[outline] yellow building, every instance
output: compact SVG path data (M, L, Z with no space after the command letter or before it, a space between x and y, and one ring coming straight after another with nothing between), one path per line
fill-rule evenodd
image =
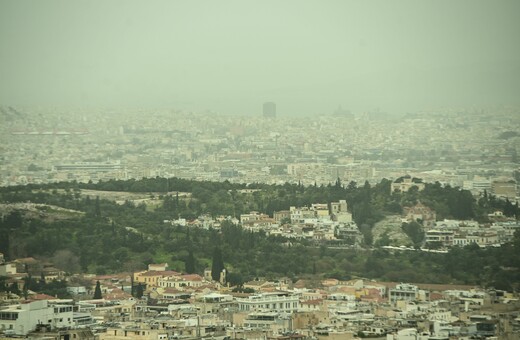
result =
M158 287L159 281L160 279L168 277L179 276L180 273L173 271L158 271L148 270L150 271L145 271L137 273L134 273L134 282L139 283L146 284L147 288L152 287Z

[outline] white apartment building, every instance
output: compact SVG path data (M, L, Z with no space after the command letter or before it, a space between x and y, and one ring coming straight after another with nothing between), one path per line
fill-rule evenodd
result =
M38 325L46 325L51 327L51 329L74 326L73 313L73 307L70 305L50 305L48 300L36 301L23 304L11 305L0 308L0 330L15 335L24 336L36 329Z
M304 223L305 220L313 219L317 218L316 217L315 211L310 209L307 207L303 207L299 208L292 206L290 208L290 218L292 223Z
M248 315L243 322L243 326L250 329L259 330L266 330L268 329L274 333L282 332L290 328L290 320L288 317L284 317L278 313L274 312L253 312Z
M440 243L444 246L451 246L453 243L454 236L454 232L449 230L430 230L426 232L425 238L425 242L428 243L433 243L435 242Z
M264 294L253 295L246 298L237 298L238 307L239 311L264 311L281 312L290 313L298 311L300 307L300 303L299 296L297 295L286 293L266 293Z
M389 301L391 302L400 301L398 300L411 301L421 299L427 299L427 293L423 291L419 290L418 286L404 283L400 283L394 288L389 290Z
M0 276L6 276L13 275L17 273L16 266L16 264L12 262L8 262L10 263L1 263L0 266Z

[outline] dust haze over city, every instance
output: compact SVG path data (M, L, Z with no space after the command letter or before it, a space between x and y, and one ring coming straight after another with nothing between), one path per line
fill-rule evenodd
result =
M330 113L338 104L358 113L379 108L385 112L400 113L447 107L468 108L518 104L520 79L518 34L520 6L517 1L444 1L428 2L406 1L332 1L325 4L313 1L264 1L260 3L239 1L208 2L196 1L106 1L2 1L0 38L2 42L0 99L5 105L131 108L173 108L193 110L211 110L226 114L259 114L259 102L275 101L284 115L316 115Z
M34 339L330 339L518 339L520 335L520 214L519 201L520 159L520 1L269 1L0 1L0 338L23 337Z

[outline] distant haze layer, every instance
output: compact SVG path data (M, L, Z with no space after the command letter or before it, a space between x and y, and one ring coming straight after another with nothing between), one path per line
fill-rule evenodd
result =
M516 0L360 1L303 1L299 0L229 1L131 1L25 1L0 1L0 105L145 108L168 107L192 110L212 110L223 113L261 115L263 101L276 102L278 115L317 114L330 113L339 105L354 111L380 110L395 113L439 107L483 107L520 104L520 1Z

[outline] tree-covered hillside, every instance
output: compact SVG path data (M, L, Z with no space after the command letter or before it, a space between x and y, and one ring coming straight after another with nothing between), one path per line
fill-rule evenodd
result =
M518 216L519 206L486 194L476 200L468 191L429 183L423 191L411 190L405 193L390 192L390 181L384 180L374 186L336 183L325 186L242 184L191 181L173 178L156 178L152 179L102 182L96 184L66 183L0 188L0 203L30 202L47 204L83 212L58 219L43 218L17 210L5 214L0 223L0 251L10 258L31 256L48 259L68 272L87 272L102 273L137 270L152 262L168 262L174 270L200 272L210 266L216 249L220 251L226 267L231 273L230 280L235 283L261 276L288 276L294 279L328 277L346 278L357 276L397 281L480 284L511 290L520 280L520 239L501 248L481 249L477 247L455 248L446 254L407 252L391 254L384 250L370 248L372 227L386 215L400 213L404 207L413 205L419 201L435 210L438 218L475 219L485 223L489 212L500 210L509 216ZM203 214L215 216L236 216L253 210L269 214L295 206L305 206L314 203L330 203L344 198L367 242L366 249L335 249L302 241L297 241L246 231L228 221L222 223L220 230L173 226L163 221L180 218L193 219ZM129 201L122 204L82 194L85 189L145 193L154 198L153 206ZM180 196L177 192L190 194Z

